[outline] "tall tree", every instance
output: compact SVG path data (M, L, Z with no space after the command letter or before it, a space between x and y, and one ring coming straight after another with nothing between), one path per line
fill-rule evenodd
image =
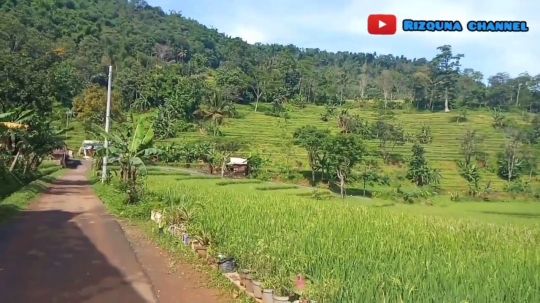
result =
M461 65L459 60L465 56L462 54L453 55L452 48L449 44L436 48L441 52L432 60L432 64L435 70L434 76L437 83L440 83L436 90L438 97L444 100L444 108L445 112L450 112L449 104L451 100L455 100L457 96L457 84Z
M299 145L305 149L308 154L308 159L311 170L312 176L312 185L314 185L316 180L315 177L315 172L320 169L321 165L322 154L323 146L325 142L330 134L329 130L323 130L317 129L315 126L310 125L304 126L296 130L293 135L294 143Z

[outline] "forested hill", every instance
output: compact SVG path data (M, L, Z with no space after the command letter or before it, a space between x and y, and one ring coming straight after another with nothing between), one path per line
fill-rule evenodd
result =
M165 86L173 80L162 78L163 82L150 84L149 77L155 80L158 68L160 75L166 73L208 80L220 90L228 100L239 103L296 101L321 104L340 103L348 99L379 100L384 101L385 106L395 100L405 101L420 110L441 110L446 108L489 106L494 107L519 107L528 111L537 111L540 107L540 77L526 74L511 79L505 72L495 75L485 75L460 65L461 54L453 53L451 46L441 46L437 57L416 59L400 56L371 53L327 52L316 49L302 49L292 45L250 45L238 38L231 38L174 12L167 13L143 1L109 0L2 0L0 17L3 73L19 74L20 79L0 82L0 94L3 100L10 100L15 104L29 102L44 110L50 108L50 100L57 100L70 108L73 97L79 94L89 81L103 82L108 64L115 66L115 87L120 90L124 107L146 109L164 105L167 98ZM38 100L38 95L47 96L45 100ZM483 84L485 77L489 85ZM40 83L31 80L41 79ZM25 91L20 93L18 86Z

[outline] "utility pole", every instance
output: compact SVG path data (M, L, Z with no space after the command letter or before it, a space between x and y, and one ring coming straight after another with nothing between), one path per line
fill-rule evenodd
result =
M112 77L112 66L109 66L108 81L107 98L106 111L105 128L105 132L109 134L110 121L111 99ZM104 145L105 154L103 158L102 177L102 182L103 184L106 180L107 174L107 163L108 159L107 155L108 151L107 152L108 146L108 140L106 139L105 138Z

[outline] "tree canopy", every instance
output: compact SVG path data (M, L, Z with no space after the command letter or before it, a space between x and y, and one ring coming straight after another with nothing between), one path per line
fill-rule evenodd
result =
M106 85L106 65L115 66L115 84L121 92L122 107L144 109L155 108L172 103L179 105L178 119L188 120L202 98L201 91L211 87L218 88L223 98L238 103L247 103L297 101L321 104L340 103L347 99L381 99L387 107L390 101L404 100L421 110L449 110L459 107L500 107L519 106L533 112L540 108L540 77L525 73L513 78L503 71L495 75L484 75L480 72L461 66L460 60L464 55L454 53L450 45L439 46L439 54L432 58L409 58L399 55L388 54L339 52L333 53L314 48L302 48L294 45L260 44L251 45L238 38L232 38L173 11L167 13L142 1L112 0L83 1L79 0L45 1L0 1L2 55L0 59L2 78L0 93L3 108L30 105L42 111L50 111L54 100L69 107L72 98L80 93L88 82Z

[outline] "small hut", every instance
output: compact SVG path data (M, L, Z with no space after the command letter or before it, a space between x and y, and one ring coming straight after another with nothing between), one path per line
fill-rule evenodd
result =
M226 164L227 169L228 171L233 173L234 174L238 174L242 173L243 175L247 175L249 171L249 169L248 160L244 158L232 157L231 156L229 163Z
M53 150L52 155L53 160L58 161L59 164L63 167L67 167L68 162L70 159L70 155L72 155L67 148L63 148L65 149L57 149Z
M88 159L93 157L95 155L96 151L102 149L103 147L103 143L99 141L89 140L83 140L83 141L80 148L78 152L78 155L83 156L84 159Z

